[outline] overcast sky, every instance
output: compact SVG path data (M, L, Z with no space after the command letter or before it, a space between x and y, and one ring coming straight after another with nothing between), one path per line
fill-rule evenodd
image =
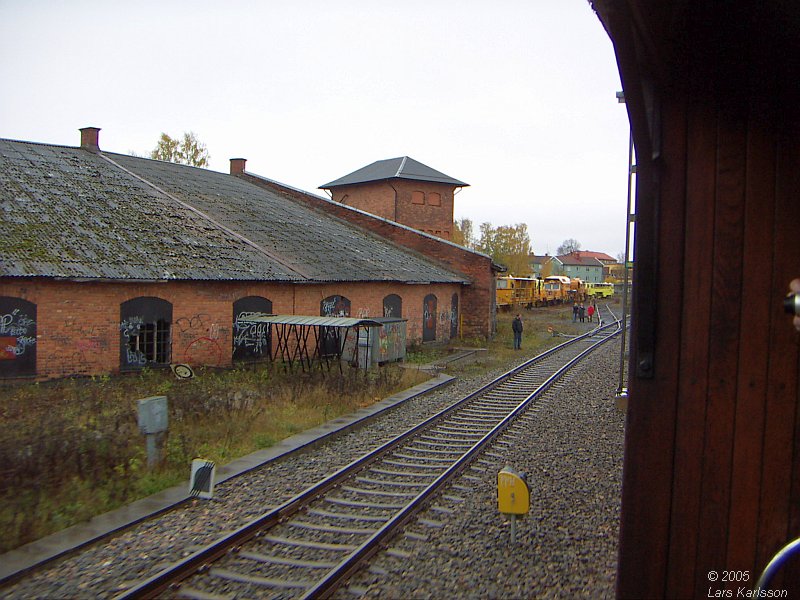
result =
M101 150L148 155L162 131L176 137L191 129L208 146L213 170L227 172L230 157L246 157L248 171L324 196L319 186L378 160L406 155L470 185L456 195L455 216L500 226L526 222L535 253L553 253L566 238L576 238L584 249L616 255L624 250L627 182L628 123L625 109L614 97L621 88L611 42L586 0L367 0L159 1L0 0L0 137L77 146L80 127L99 126Z

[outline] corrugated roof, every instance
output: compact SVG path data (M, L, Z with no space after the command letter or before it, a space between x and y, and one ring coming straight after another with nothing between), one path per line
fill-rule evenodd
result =
M321 211L316 211L301 203L233 176L203 169L109 153L110 158L144 178L175 198L198 209L221 224L243 235L283 263L288 264L312 281L365 281L464 282L466 277L447 270L421 255L395 245L389 241Z
M470 185L433 169L407 156L377 161L320 187L320 189L327 189L347 185L397 178L449 184L460 187L464 187Z
M265 315L263 316L253 316L239 320L250 322L290 325L311 326L342 327L353 327L357 326L376 327L382 327L383 323L371 319L351 317L333 317L313 316L291 315Z
M0 210L5 242L0 253L0 275L81 278L164 280L361 281L462 282L467 278L447 270L428 259L360 229L227 174L187 166L115 154L95 154L82 149L0 139Z
M0 140L0 218L3 228L2 275L89 278L160 280L167 279L238 279L300 281L303 277L289 268L268 259L254 248L217 227L195 212L170 200L143 183L114 167L95 154L76 148Z

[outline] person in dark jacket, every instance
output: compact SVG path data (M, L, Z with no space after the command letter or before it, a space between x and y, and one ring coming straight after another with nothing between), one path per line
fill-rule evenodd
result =
M512 329L514 336L514 349L521 350L521 345L523 329L523 324L520 313L519 315L518 313L512 322Z

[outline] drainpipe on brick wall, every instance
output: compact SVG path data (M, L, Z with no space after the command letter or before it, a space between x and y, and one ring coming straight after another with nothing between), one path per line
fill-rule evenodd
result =
M394 215L393 219L395 222L399 222L398 219L397 215L398 193L396 189L391 183L387 181L387 186L388 184L390 188L391 187L394 192Z

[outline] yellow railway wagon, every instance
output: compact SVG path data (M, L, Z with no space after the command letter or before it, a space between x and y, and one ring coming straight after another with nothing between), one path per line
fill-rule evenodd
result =
M585 284L586 288L586 294L588 297L603 298L608 298L614 294L614 284L610 283L591 283L588 282Z

